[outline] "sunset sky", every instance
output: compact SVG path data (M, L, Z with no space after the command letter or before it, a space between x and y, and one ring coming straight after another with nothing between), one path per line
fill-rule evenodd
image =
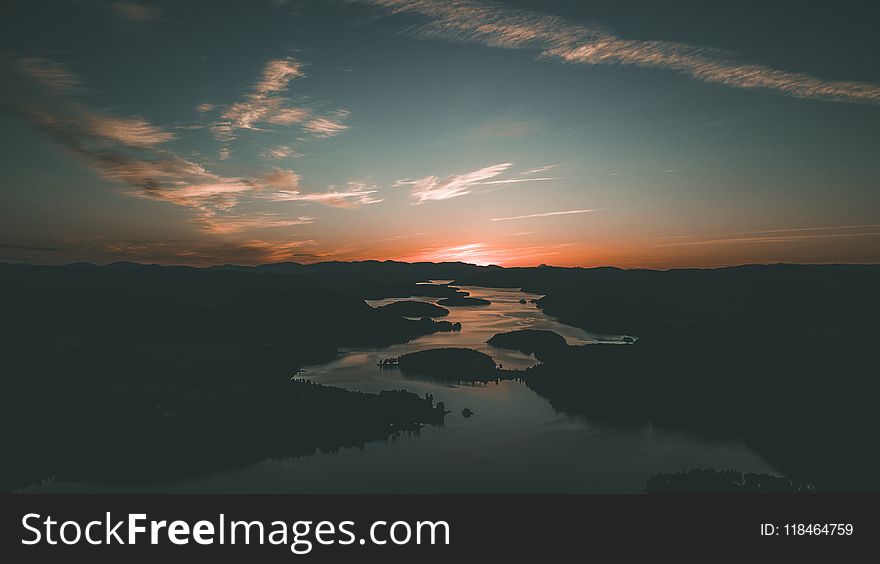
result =
M196 265L336 260L460 260L477 264L646 267L709 266L765 262L880 262L880 62L875 19L863 5L748 2L511 2L405 0L197 2L112 2L106 1L11 2L3 7L0 112L0 261L48 263L133 261Z

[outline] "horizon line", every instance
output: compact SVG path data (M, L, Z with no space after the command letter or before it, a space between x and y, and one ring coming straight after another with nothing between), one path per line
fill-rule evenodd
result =
M84 260L65 263L10 262L0 259L0 266L63 267L72 267L76 266L102 268L117 266L173 268L187 268L195 270L203 270L227 268L254 269L273 266L292 265L304 267L332 264L390 263L412 265L461 265L484 269L488 268L505 270L526 269L592 270L605 269L628 270L643 270L661 272L677 270L717 270L750 267L790 266L799 267L880 267L880 262L782 262L778 261L737 263L713 266L687 266L683 265L663 267L601 265L591 266L561 266L550 264L543 264L528 266L503 266L495 264L482 265L460 261L405 261L394 259L330 260L305 263L290 261L271 262L255 264L221 263L208 265L197 265L181 263L171 263L141 262L126 260L98 263Z

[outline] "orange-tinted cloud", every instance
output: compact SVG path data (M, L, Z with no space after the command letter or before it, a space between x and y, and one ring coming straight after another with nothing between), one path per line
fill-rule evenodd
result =
M261 123L285 126L298 125L308 132L319 137L326 137L338 134L348 128L343 122L348 112L341 110L322 116L316 116L312 109L294 104L290 98L283 95L292 81L305 76L302 63L291 56L270 60L265 64L259 79L245 98L221 109L219 119L210 126L217 139L223 141L235 140L238 130L250 130L259 131ZM211 104L203 104L199 107L215 107Z
M19 60L19 67L29 76L33 79L39 82L44 86L57 91L68 92L76 90L80 85L80 79L64 65L60 63L37 57L26 57Z

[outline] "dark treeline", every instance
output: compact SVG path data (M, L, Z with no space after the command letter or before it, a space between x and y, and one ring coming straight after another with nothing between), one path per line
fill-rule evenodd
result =
M802 266L780 265L742 267L712 270L632 271L613 269L515 269L478 272L457 283L520 287L547 295L537 303L548 313L589 331L639 336L635 344L553 348L551 339L533 340L530 346L544 362L523 375L528 386L549 399L556 408L623 426L650 423L659 426L742 439L790 478L815 484L819 491L880 491L880 452L873 446L880 424L876 405L879 389L876 346L880 333L880 268L872 266Z
M645 493L667 494L727 493L772 494L811 493L815 491L810 485L767 474L744 473L734 470L719 470L698 468L683 472L654 474L646 482Z
M363 444L429 423L442 423L443 414L429 402L404 392L371 395L289 381L301 366L332 360L340 346L386 346L439 330L454 330L453 323L405 319L395 313L369 307L349 277L330 272L322 279L291 269L188 268L121 264L100 267L84 264L59 267L0 265L0 309L3 313L0 346L0 418L5 452L0 488L13 488L51 477L86 480L150 480L191 474L266 458ZM414 274L407 279L394 279L387 289L392 295L404 284L414 288L422 276ZM437 286L440 295L455 295L455 289ZM369 291L382 294L377 280Z
M880 268L869 266L753 266L712 270L506 269L450 263L440 265L367 262L304 266L290 263L253 268L230 266L203 269L131 265L44 267L0 264L0 307L4 313L0 349L0 407L6 454L0 487L14 487L53 476L75 479L136 479L203 471L262 458L358 444L442 420L442 411L412 394L370 396L288 380L300 367L331 360L340 346L383 346L454 326L447 322L407 320L392 311L368 307L363 299L420 296L467 297L454 286L419 284L428 280L454 280L453 284L515 287L546 295L537 302L548 314L589 331L639 337L635 344L563 346L553 336L499 336L496 344L535 353L543 364L518 375L558 409L623 426L646 424L742 439L792 480L815 484L818 491L877 491L880 472L875 437L879 429L876 343L880 335Z
M399 359L399 368L405 373L415 376L424 376L439 380L466 382L486 382L500 379L504 377L503 372L497 369L495 362L490 356L475 350L464 348L447 347L424 350L403 355Z
M428 317L430 318L448 316L449 310L431 303L416 301L395 301L379 308L384 311L392 313L397 316L417 318Z

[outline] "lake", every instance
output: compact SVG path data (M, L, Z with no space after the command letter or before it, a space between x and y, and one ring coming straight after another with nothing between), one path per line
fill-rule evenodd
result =
M431 395L450 410L443 427L424 427L419 434L332 453L264 462L195 479L127 486L49 482L26 490L34 491L299 492L377 493L388 492L561 492L640 492L650 474L707 467L776 474L775 470L742 443L644 427L633 429L619 429L555 411L547 401L517 381L457 385L407 377L395 369L380 369L376 364L382 359L424 349L447 346L468 347L487 353L506 368L523 368L537 363L533 357L489 346L486 341L496 333L525 328L552 330L564 336L571 345L622 341L622 336L597 335L566 325L543 313L531 300L542 297L512 289L460 287L475 297L491 300L490 306L450 307L449 321L463 323L461 332L430 334L405 344L378 349L346 349L332 362L307 368L301 376L323 384L367 392L396 389ZM369 301L375 307L397 299ZM461 415L464 407L474 411L469 419ZM435 299L417 298L435 304Z

